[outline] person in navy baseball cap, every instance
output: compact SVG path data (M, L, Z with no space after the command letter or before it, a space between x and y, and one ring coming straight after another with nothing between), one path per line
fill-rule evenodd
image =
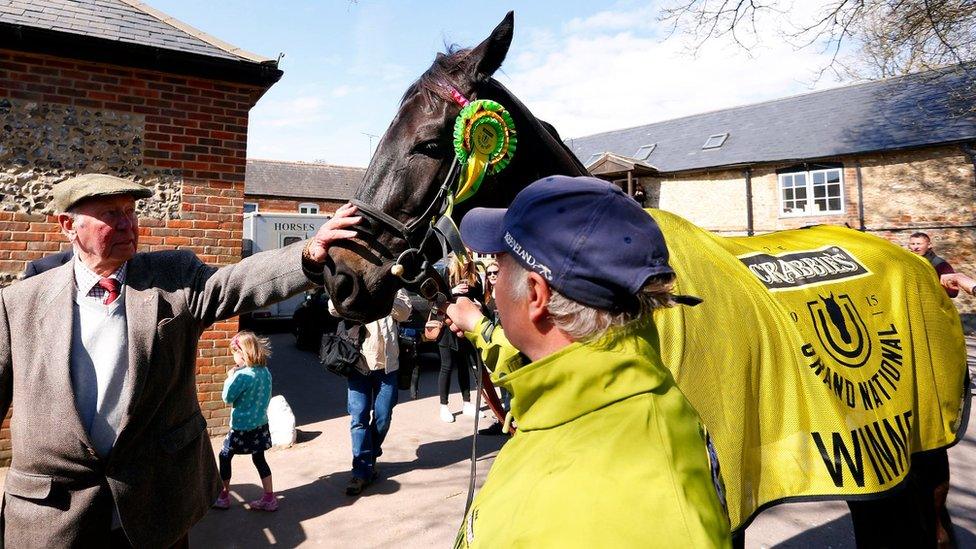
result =
M507 253L525 267L542 275L555 290L579 303L610 312L635 312L639 306L638 293L649 278L675 274L668 263L668 250L662 233L653 218L616 185L591 177L552 176L534 182L521 191L508 209L475 208L465 216L461 224L462 238L470 248L481 253Z
M593 178L550 176L524 187L508 209L474 209L463 218L460 229L466 244L478 252L498 254L499 273L494 295L501 325L486 317L475 303L462 297L446 307L450 328L475 343L494 383L512 394L510 413L519 431L500 451L461 526L455 545L465 548L531 546L729 547L730 537L717 460L713 466L699 416L677 386L662 358L654 310L683 302L671 291L677 275L670 266L665 238L653 218L615 185ZM655 517L654 529L645 527L644 517Z

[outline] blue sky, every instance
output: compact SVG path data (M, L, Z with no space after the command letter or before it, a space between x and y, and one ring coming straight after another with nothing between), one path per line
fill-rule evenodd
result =
M481 41L511 8L515 10L515 35L509 55L497 78L510 88L535 114L555 124L563 137L574 137L791 95L836 85L832 79L814 77L826 58L816 51L797 52L770 33L753 56L719 43L692 55L680 37L665 40L668 29L656 21L657 2L619 1L599 4L575 0L508 2L331 0L246 1L146 0L151 6L234 45L273 58L284 52L280 67L285 73L250 113L248 156L254 158L327 162L340 165L367 166L371 152L368 134L379 135L386 129L407 86L426 69L445 44L473 45Z

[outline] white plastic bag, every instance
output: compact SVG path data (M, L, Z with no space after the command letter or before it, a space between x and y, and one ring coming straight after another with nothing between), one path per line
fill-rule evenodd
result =
M273 447L289 447L295 443L297 436L295 416L285 398L281 395L277 395L270 400L267 411Z

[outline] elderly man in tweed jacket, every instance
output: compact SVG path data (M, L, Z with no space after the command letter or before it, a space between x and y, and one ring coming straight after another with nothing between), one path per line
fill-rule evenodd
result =
M94 547L109 546L166 547L186 544L186 531L206 513L219 490L218 476L196 393L195 364L199 336L213 322L281 300L312 286L331 242L356 234L348 229L358 221L353 207L344 207L308 241L257 255L220 269L203 264L191 251L137 253L138 233L135 200L152 194L145 187L113 176L87 174L65 181L53 190L61 231L72 241L74 260L0 290L0 418L13 405L11 428L13 456L5 487L3 514L3 539L7 547Z

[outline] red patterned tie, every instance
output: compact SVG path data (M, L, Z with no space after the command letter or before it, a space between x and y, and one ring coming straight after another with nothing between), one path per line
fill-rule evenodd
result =
M106 290L107 294L103 303L106 305L113 303L119 296L120 285L118 280L113 278L103 278L98 281L98 286Z

